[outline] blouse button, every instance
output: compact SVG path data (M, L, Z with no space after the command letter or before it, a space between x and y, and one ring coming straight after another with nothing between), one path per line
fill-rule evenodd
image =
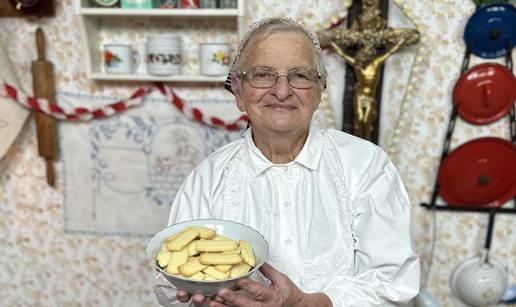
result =
M286 244L290 245L292 243L291 239L286 239L285 242Z
M288 208L290 204L288 203L290 202L284 202L283 204L284 208Z

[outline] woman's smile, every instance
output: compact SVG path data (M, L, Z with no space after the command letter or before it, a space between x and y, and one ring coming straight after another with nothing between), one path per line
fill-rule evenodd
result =
M269 104L265 104L265 106L266 108L282 110L296 110L297 108L296 106L284 103L271 103Z

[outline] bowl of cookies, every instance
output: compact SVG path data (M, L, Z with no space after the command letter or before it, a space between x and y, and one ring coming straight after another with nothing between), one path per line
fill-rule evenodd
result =
M219 291L226 288L232 288L240 279L249 277L253 274L268 260L268 244L261 234L249 226L236 222L218 219L197 219L174 224L165 228L154 235L147 244L146 252L154 268L175 287L193 294L199 293L208 296L213 296Z

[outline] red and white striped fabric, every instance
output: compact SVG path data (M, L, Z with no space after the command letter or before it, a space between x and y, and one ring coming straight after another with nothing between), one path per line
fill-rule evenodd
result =
M217 117L209 117L204 115L200 109L186 105L170 88L165 86L161 83L157 83L156 86L162 94L169 98L169 99L174 105L179 110L189 118L199 122L201 122L211 126L224 127L228 130L232 131L244 129L247 125L248 119L247 115L242 115L236 120L232 122L228 123Z
M83 107L75 108L71 110L65 110L55 103L52 103L45 99L32 97L27 95L13 86L0 79L0 96L8 97L26 107L49 115L60 120L78 120L85 121L93 119L98 119L113 115L127 109L141 104L143 97L151 93L156 88L164 95L169 98L170 102L181 112L190 119L210 126L219 127L232 131L243 129L247 126L248 118L245 114L233 121L225 121L217 117L207 116L200 109L186 105L170 88L161 83L157 83L153 86L143 87L135 91L129 98L115 102L99 108L91 110Z

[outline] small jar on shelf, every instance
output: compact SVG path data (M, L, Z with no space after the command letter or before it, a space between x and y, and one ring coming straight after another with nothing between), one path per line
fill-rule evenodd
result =
M220 0L220 7L223 8L229 9L230 8L237 8L237 0Z
M220 1L216 0L201 0L201 8L212 9L219 7L218 2Z
M200 6L200 0L180 0L179 3L179 8L186 9L192 9L199 8Z
M165 9L170 9L177 8L178 6L178 0L160 0L160 8Z
M120 7L120 3L119 0L89 0L90 5L93 7L103 8L107 8Z
M120 0L121 2L121 8L134 9L149 9L156 8L160 7L160 1L158 0Z

